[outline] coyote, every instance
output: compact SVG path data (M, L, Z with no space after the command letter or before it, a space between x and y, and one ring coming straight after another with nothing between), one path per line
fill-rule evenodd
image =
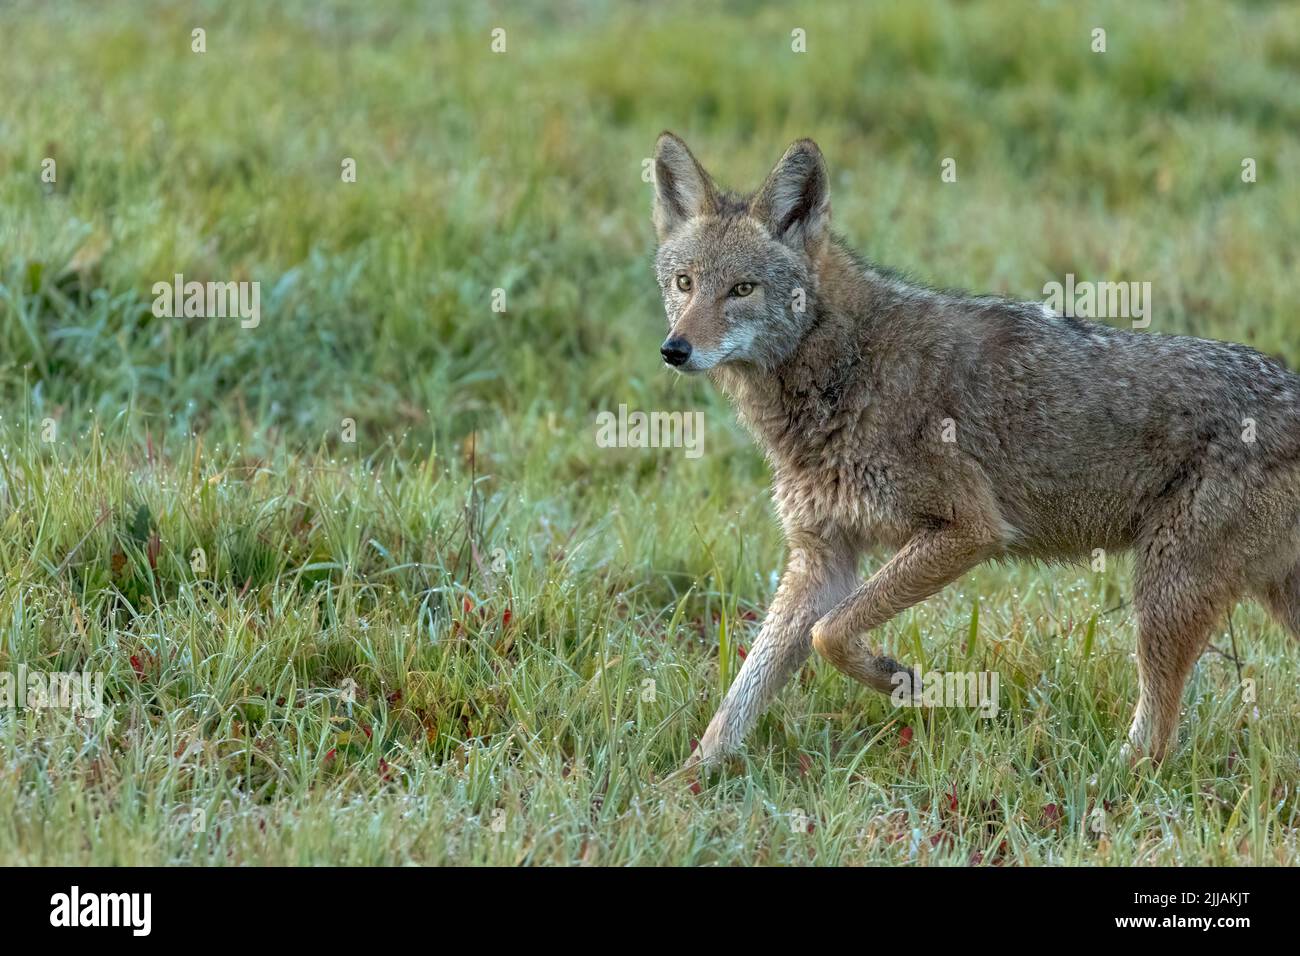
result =
M756 193L746 197L719 189L679 137L665 131L656 144L653 218L659 242L655 263L670 329L660 351L665 364L684 373L708 372L765 452L773 472L773 497L789 550L784 573L751 651L687 765L710 764L736 748L812 647L841 671L876 690L916 692L919 675L878 652L868 640L874 630L988 559L1078 560L1100 549L1134 551L1140 695L1124 750L1130 759L1162 760L1176 738L1181 695L1190 670L1227 610L1244 593L1256 598L1295 636L1300 637L1300 378L1273 359L1242 345L1124 330L1057 314L1043 304L930 290L862 260L830 231L829 179L822 152L807 138L792 144ZM859 583L857 561L876 544L898 549L878 571Z

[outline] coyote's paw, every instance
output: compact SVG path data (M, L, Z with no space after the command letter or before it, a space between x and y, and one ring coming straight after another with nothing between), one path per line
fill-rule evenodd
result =
M708 764L703 757L701 750L698 748L692 752L673 775L684 774L701 769Z
M697 785L702 771L706 770L712 763L701 754L701 749L697 748L678 768L663 778L662 784L688 783L693 787Z
M865 635L853 636L837 631L831 620L831 614L816 622L811 630L812 643L815 650L842 672L874 690L894 697L895 701L905 706L920 703L921 679L917 672L887 656L877 654L867 642Z
M923 695L923 679L919 671L884 655L870 656L866 662L874 678L872 686L891 697L898 706L921 706Z
M1159 766L1160 759L1148 753L1140 743L1130 739L1123 744L1120 750L1120 761L1127 766L1131 772L1137 773L1144 770L1153 770Z
M1120 747L1120 760L1122 765L1126 767L1130 773L1140 776L1144 773L1152 772L1158 767L1158 763L1145 753L1141 746L1131 741L1127 741Z

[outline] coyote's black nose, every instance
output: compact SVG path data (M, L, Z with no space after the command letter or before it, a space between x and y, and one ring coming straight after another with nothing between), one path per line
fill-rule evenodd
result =
M682 338L671 338L663 343L661 347L661 355L666 363L675 367L683 365L689 358L692 350L690 344Z

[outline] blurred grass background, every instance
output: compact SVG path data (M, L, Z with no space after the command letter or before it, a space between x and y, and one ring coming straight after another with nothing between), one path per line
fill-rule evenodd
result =
M1033 298L1062 278L1152 282L1153 330L1233 339L1299 361L1300 13L1285 3L919 3L817 3L9 3L0 14L0 381L1 663L107 672L117 723L88 730L57 714L0 716L0 857L21 862L518 862L1257 861L1294 860L1299 696L1292 650L1252 607L1237 612L1245 668L1268 688L1258 728L1230 661L1207 656L1192 691L1191 749L1164 778L1133 783L1112 754L1135 696L1132 643L1123 572L988 568L887 628L886 640L941 666L965 638L977 599L980 662L1002 669L1007 718L992 731L971 715L939 714L900 750L897 711L813 666L756 734L750 771L700 795L660 794L646 782L682 759L736 667L782 559L761 459L707 384L661 369L662 310L651 272L650 186L641 175L658 131L675 129L723 184L752 189L793 138L815 137L831 163L835 227L866 255L935 284ZM596 448L594 415L619 407L706 411L705 455ZM263 320L154 318L151 286L178 273L193 281L259 280ZM197 806L226 823L196 836L173 818ZM817 815L816 834L788 837L791 807ZM337 699L345 679L358 681L365 720ZM1099 805L1116 808L1109 838L1086 825ZM497 840L482 820L509 807L510 839ZM957 160L957 183L940 182L943 158ZM1107 52L1091 52L1093 27L1107 29ZM1257 160L1258 182L1241 182L1244 157ZM193 28L206 29L206 53L190 52ZM807 53L791 52L792 29L806 30ZM40 182L44 159L57 161L57 183ZM343 158L356 159L357 182L341 181ZM341 441L343 419L357 422L357 444ZM269 813L279 838L258 837Z

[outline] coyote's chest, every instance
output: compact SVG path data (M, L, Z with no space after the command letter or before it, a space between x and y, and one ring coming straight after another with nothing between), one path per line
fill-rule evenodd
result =
M895 484L902 466L890 453L885 431L874 420L873 409L866 407L839 410L808 404L793 407L788 394L762 391L737 378L724 377L722 383L734 401L740 418L763 450L773 470L773 499L784 528L843 535L851 539L898 545L907 539L909 526L897 503Z
M905 517L897 509L891 485L891 467L883 457L866 453L843 457L830 454L797 461L782 461L777 455L769 454L773 469L773 499L784 527L836 532L850 539L897 546L906 540L909 530Z
M900 467L870 433L850 422L794 420L778 435L759 436L773 471L773 498L784 527L843 534L846 538L885 544L901 544L908 536L908 524L897 506L895 490Z

